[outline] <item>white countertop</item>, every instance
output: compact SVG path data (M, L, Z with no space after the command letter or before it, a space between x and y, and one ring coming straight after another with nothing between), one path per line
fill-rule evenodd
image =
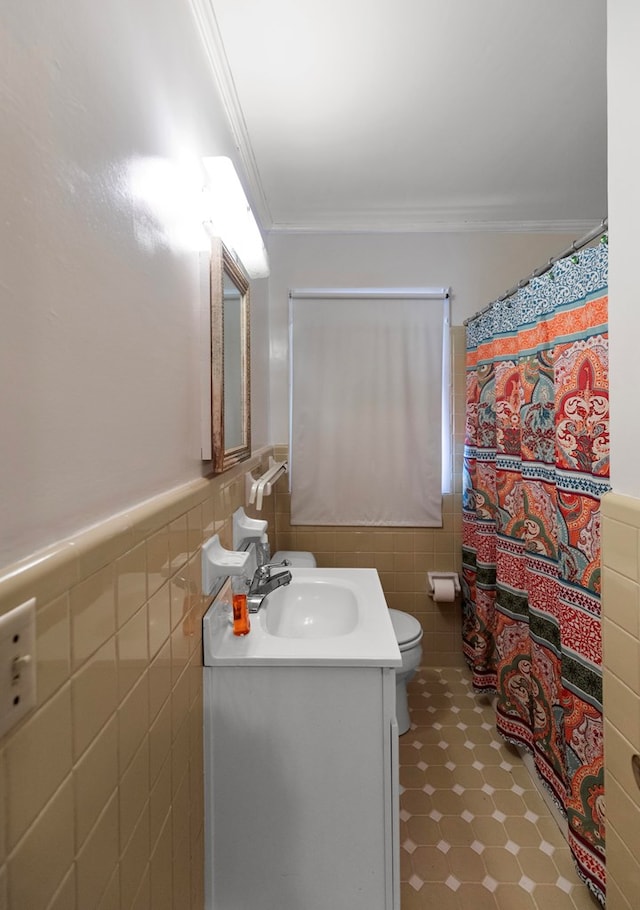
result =
M378 575L375 569L361 569L297 568L291 567L292 585L299 581L341 585L354 592L357 602L358 619L354 630L345 634L311 639L286 637L270 633L267 628L269 598L277 594L277 590L267 597L257 613L250 614L251 630L246 636L235 636L232 631L230 607L225 611L224 604L230 604L231 596L229 586L225 586L203 618L204 666L283 666L371 666L394 667L401 666L401 656Z

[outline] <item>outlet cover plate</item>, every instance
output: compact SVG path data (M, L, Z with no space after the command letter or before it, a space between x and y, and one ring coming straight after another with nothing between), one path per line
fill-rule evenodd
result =
M0 736L2 736L36 706L36 644L35 611L36 599L32 598L28 601L0 616Z

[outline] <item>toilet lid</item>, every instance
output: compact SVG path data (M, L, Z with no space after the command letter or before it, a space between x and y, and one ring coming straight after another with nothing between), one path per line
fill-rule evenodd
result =
M423 632L422 628L418 620L414 617L402 611L390 609L389 612L398 644L401 651L416 644L422 638Z

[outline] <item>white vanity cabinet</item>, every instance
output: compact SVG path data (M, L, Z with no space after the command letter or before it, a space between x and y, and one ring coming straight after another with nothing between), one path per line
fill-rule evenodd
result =
M395 669L402 661L377 572L371 569L291 569L292 582L268 595L259 613L251 615L251 632L242 638L234 636L221 601L213 605L204 617L205 850L205 910L399 910L398 736L395 715Z
M205 686L206 910L399 910L398 829L398 741L395 720L395 677L393 668L376 666L205 666Z

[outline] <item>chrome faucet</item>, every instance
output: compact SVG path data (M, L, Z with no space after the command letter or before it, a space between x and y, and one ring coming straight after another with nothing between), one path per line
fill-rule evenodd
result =
M277 588L290 583L292 579L291 571L286 570L272 575L271 570L275 568L291 565L289 561L285 559L282 563L260 565L256 570L248 590L247 597L247 606L250 613L257 613L267 595Z

